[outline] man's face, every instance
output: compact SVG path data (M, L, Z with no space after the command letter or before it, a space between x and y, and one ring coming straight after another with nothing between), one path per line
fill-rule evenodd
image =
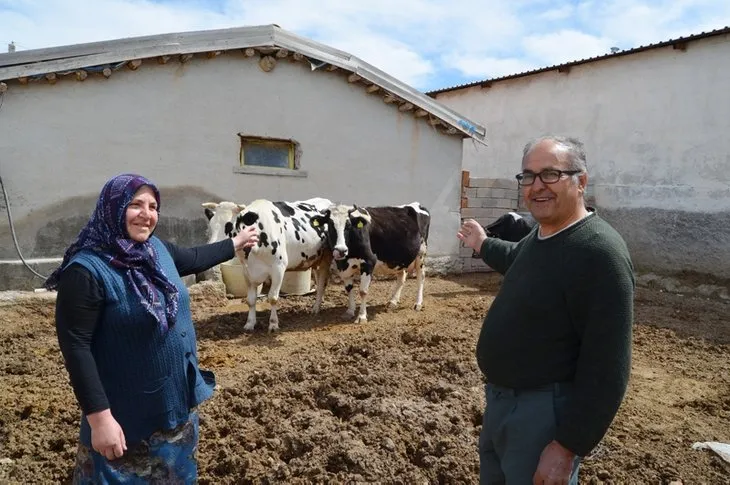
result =
M541 225L559 228L570 222L578 210L583 204L583 193L587 178L587 174L581 174L577 183L569 175L563 174L556 183L544 183L540 177L536 177L533 184L521 187L522 196L527 207L533 216ZM523 162L522 168L524 173L538 174L546 170L569 170L567 153L551 141L545 140L536 145Z

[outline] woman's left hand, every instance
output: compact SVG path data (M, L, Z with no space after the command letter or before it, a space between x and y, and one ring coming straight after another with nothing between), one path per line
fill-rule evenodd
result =
M234 245L234 249L237 251L242 249L249 248L256 244L259 239L257 230L255 226L247 226L240 231L236 236L232 238Z

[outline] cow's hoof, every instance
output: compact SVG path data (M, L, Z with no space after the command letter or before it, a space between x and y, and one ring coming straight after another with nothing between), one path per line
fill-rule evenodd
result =
M268 329L268 333L274 333L279 331L279 326L277 325L272 326L270 325Z
M393 310L399 307L397 306L399 305L397 301L389 301L386 306L386 309L389 310Z
M422 309L422 305L420 304L415 304L413 308L416 311L420 311Z
M254 330L254 325L245 325L243 329L245 333L252 333Z
M344 311L343 317L347 319L350 319L354 317L355 315L354 311L349 311L349 310L345 312Z
M367 316L358 316L354 321L354 323L359 324L366 323L367 321Z

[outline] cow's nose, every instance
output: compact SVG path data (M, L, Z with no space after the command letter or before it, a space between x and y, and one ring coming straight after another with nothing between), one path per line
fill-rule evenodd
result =
M338 260L346 257L348 252L347 247L335 247L333 254L334 258Z

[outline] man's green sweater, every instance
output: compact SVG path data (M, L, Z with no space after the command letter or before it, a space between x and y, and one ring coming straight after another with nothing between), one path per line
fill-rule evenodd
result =
M632 263L625 241L609 224L593 213L574 225L546 239L539 239L537 227L517 244L489 237L481 246L480 256L490 267L504 275L501 289L485 317L477 345L477 362L488 381L496 385L513 388L528 388L556 382L572 382L572 396L558 422L556 441L580 456L585 456L600 442L616 414L625 394L630 374L634 293L635 283Z

